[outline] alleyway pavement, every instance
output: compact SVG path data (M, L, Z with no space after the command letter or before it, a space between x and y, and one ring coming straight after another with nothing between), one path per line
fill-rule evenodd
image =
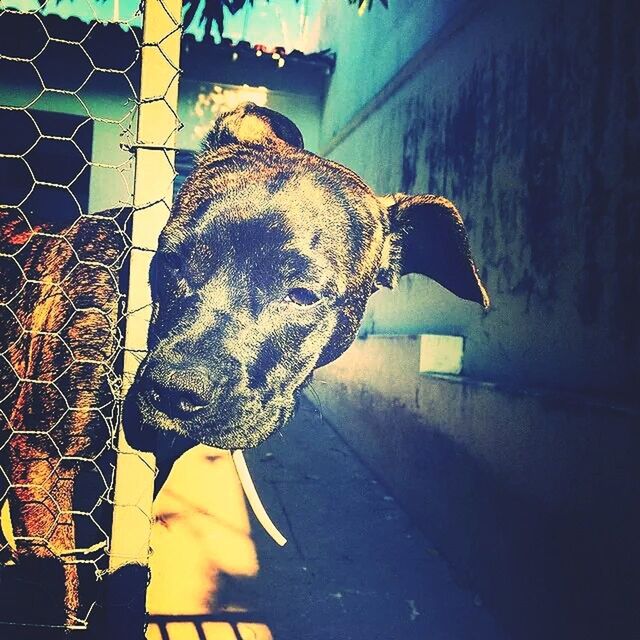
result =
M186 604L171 616L167 603L156 606L148 638L181 638L284 640L501 640L505 638L478 596L454 583L443 557L420 532L372 472L361 463L314 406L305 400L291 424L256 449L244 453L264 506L289 543L278 548L251 515L236 521L214 509L210 514L200 507L191 509L198 518L205 518L198 542L183 541L185 552L199 548L196 560L177 558L176 567L206 567L206 605ZM231 542L220 556L221 534L212 533L222 524L229 530ZM204 468L222 468L222 459L200 453ZM175 535L166 527L156 537L157 562L162 563L162 535ZM182 469L197 473L197 453ZM176 580L172 575L167 587L174 596L168 600L175 602ZM189 622L193 633L172 635ZM176 471L176 487L172 490L174 498L180 493L180 474ZM165 512L176 514L175 506L165 505ZM185 578L184 584L197 584L198 580ZM195 524L183 527L193 535ZM244 551L248 561L238 560ZM217 489L209 484L208 495Z

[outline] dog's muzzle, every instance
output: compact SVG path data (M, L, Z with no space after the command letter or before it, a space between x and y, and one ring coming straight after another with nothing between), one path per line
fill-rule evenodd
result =
M139 450L157 452L160 441L183 438L223 449L236 449L256 446L288 418L294 402L287 402L271 393L272 402L265 402L265 395L240 384L241 372L232 371L230 365L224 370L220 367L207 367L199 363L166 363L152 357L143 363L126 397L124 407L124 429L128 444Z
M147 371L145 375L140 382L140 391L154 408L166 415L169 419L180 420L189 420L205 412L217 396L216 387L207 369L200 366L168 369L164 367L157 366Z

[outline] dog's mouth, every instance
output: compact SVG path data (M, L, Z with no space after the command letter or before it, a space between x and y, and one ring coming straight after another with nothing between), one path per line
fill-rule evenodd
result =
M232 450L252 448L260 444L287 422L294 411L296 399L289 403L281 402L265 405L255 398L235 398L232 404L228 399L203 411L186 414L177 407L168 412L152 400L138 379L130 389L125 400L123 422L127 442L136 449L153 453L158 457L176 457L174 452L183 452L197 444L203 444L221 449Z

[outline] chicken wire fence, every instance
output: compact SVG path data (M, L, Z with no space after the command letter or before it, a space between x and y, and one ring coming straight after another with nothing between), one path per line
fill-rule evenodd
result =
M133 520L150 521L150 486L154 464L130 450L118 435L121 400L145 348L150 305L146 274L158 233L168 218L174 172L172 147L178 124L176 111L181 2L148 0L143 29L135 27L141 11L103 23L98 21L99 2L85 2L89 22L47 14L47 3L31 10L5 2L0 4L0 492L2 531L0 535L0 638L13 626L87 628L100 608L100 578L129 561L143 561L148 551L148 527L135 534ZM127 531L118 535L117 524Z

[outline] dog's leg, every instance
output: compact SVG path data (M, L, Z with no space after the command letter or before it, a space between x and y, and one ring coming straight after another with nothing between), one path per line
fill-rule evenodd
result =
M47 624L53 618L63 624L75 624L95 599L95 579L83 581L83 574L95 571L87 550L105 543L104 523L95 524L97 506L108 485L108 472L103 479L95 459L104 459L110 436L107 420L114 402L109 383L116 346L117 284L104 264L112 264L119 253L118 240L105 222L89 220L73 229L65 239L37 235L20 255L20 264L31 284L24 286L21 274L1 298L10 302L12 311L9 326L13 333L6 335L4 354L5 373L0 371L2 410L7 419L3 466L9 482L8 495L17 550L16 577L22 582L23 596L12 594L17 604L38 601L38 609L46 607L50 618L44 621L44 613L33 611ZM76 254L87 262L77 264ZM70 244L79 247L73 254ZM9 266L17 263L4 259ZM47 588L39 588L44 580Z
M16 547L17 570L24 568L21 580L37 582L51 590L51 601L46 605L53 605L54 601L64 605L63 624L73 624L80 602L77 565L59 559L65 552L74 548L75 542L73 515L73 484L76 474L73 469L64 469L58 456L53 455L43 447L44 440L36 434L25 434L15 433L9 454L9 473L11 488L8 497L11 510L11 521ZM37 569L33 559L47 559L50 567L60 566L48 575L43 571L41 576L31 574L31 568ZM64 582L63 593L57 592L61 586L54 584L62 572ZM51 611L55 611L55 606L47 606Z

